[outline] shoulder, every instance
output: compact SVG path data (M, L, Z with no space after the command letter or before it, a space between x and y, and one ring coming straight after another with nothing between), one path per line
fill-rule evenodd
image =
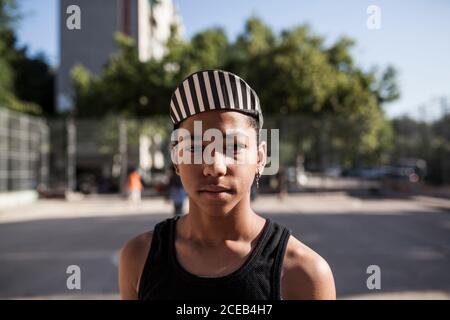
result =
M336 295L333 275L331 269L326 261L317 253L294 237L290 236L287 245L283 262L281 284L282 297L286 300L296 300L305 299L309 300L324 299L335 299Z
M120 256L121 262L133 262L137 259L139 260L143 258L146 259L147 254L150 247L153 235L153 230L139 235L131 240L127 241L120 251Z
M128 241L120 250L119 269L119 284L121 296L124 299L137 299L140 279L151 245L153 235L153 231L149 231L138 236Z

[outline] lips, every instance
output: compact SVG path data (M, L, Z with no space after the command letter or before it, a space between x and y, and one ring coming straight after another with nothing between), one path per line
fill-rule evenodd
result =
M219 185L209 185L199 190L202 197L206 200L212 201L216 203L219 202L228 202L233 195L233 193L232 189Z
M200 190L200 192L218 193L225 192L231 192L231 189L223 186L217 185L208 185Z

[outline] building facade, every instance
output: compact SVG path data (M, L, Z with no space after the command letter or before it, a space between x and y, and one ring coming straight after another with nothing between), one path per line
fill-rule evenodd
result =
M175 6L171 0L60 0L59 14L60 18L59 26L60 32L60 64L58 70L56 94L56 104L59 111L65 111L73 109L73 89L71 77L71 70L75 65L80 64L87 68L94 75L99 75L109 59L118 49L114 39L115 32L121 32L133 38L136 42L140 59L144 61L152 58L157 59L161 58L165 52L165 44L170 35L171 25L177 25L177 29L181 34L183 31L181 19ZM74 10L72 11L74 5L78 7L79 28L68 28L68 20L73 19Z

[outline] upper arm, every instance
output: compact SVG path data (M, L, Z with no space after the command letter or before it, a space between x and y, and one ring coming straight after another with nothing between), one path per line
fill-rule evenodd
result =
M120 251L119 268L119 285L121 299L132 300L138 299L138 294L140 278L146 261L150 246L151 246L152 232L147 232L127 242Z
M335 300L336 296L334 278L331 270L327 262L321 256L293 237L291 235L291 239L289 240L283 265L282 288L282 293L283 299L290 300Z

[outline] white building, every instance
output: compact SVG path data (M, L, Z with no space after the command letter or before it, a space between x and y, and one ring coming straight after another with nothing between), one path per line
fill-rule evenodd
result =
M60 0L60 65L58 71L56 94L56 102L59 111L70 110L73 106L72 100L73 94L72 82L70 73L72 68L77 64L82 64L95 75L100 74L103 68L113 53L117 52L117 47L114 41L114 33L121 32L128 35L135 39L141 61L145 61L151 58L159 59L165 54L165 44L170 35L170 29L173 24L177 25L180 35L183 33L181 18L172 0ZM73 5L79 6L80 16L80 29L68 29L67 22L74 12L67 9Z
M152 58L158 59L162 58L165 53L165 44L169 38L171 25L176 25L179 29L179 33L183 32L181 17L171 0L138 0L139 6L139 27L138 31L139 43L139 56L142 62Z

